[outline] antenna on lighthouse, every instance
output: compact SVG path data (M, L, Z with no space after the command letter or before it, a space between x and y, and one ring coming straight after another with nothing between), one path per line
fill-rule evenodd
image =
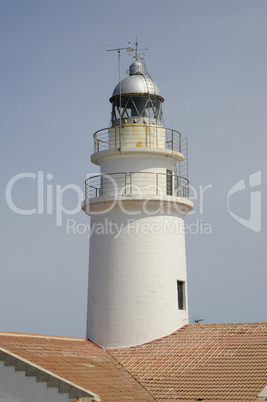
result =
M121 125L122 127L121 118L122 109L121 106L121 80L120 55L122 50L125 50L130 53L131 52L135 51L134 50L132 47L131 42L128 42L128 47L110 49L109 44L107 47L106 51L109 52L117 51L118 55L119 73L119 106L120 110L119 123L119 141L120 147L119 146L120 154L122 150L121 143L122 143L121 138Z
M138 39L136 36L135 49L135 58L138 59L141 57L138 55L138 50L140 51L144 51L148 50L147 48L139 49L138 48ZM144 53L143 54L144 56Z

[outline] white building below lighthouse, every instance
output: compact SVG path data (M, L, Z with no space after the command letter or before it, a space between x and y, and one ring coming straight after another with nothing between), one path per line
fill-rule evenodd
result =
M99 130L94 135L94 152L91 156L92 162L100 166L100 174L86 180L86 196L83 209L91 218L91 225L88 302L87 338L104 347L122 347L138 345L170 334L188 322L187 283L184 226L184 217L194 206L188 198L189 191L187 173L187 141L177 130L164 128L162 105L164 100L158 87L147 72L144 62L136 53L135 60L129 68L129 75L116 86L110 99L112 106L111 124L109 128Z

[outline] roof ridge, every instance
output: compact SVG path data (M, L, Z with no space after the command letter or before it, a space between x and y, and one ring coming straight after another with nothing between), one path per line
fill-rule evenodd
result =
M249 321L251 322L238 322L220 323L196 323L188 324L188 326L224 326L233 325L237 326L244 325L267 325L267 321L260 322L255 322Z
M66 336L50 335L42 334L38 334L26 333L16 332L0 331L0 336L2 336L27 337L51 339L67 340L78 341L85 341L88 339L84 338L74 337Z
M119 360L117 360L115 356L113 356L106 348L106 354L107 352L109 356L123 368L123 370L127 372L142 388L156 401L156 400L152 393L148 390L143 382L141 382L129 371L126 368Z
M136 348L137 346L141 346L149 344L153 342L159 341L170 336L174 335L178 332L185 330L186 328L195 326L196 327L221 326L229 326L254 325L267 325L267 322L240 322L238 323L209 323L187 324L180 327L170 334L164 336L139 345L127 346L129 347L116 348L112 347L108 348L101 348L105 350L124 349ZM100 346L95 343L89 339L85 338L66 336L53 335L41 334L26 333L20 332L0 331L0 336L21 337L27 337L47 339L70 340L79 342L88 341L92 343L97 346Z

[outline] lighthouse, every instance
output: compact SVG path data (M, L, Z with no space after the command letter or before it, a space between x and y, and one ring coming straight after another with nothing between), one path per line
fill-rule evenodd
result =
M164 99L159 88L149 74L144 61L139 55L137 50L126 77L121 80L115 88L109 100L111 104L111 122L109 127L101 129L94 134L94 152L91 156L91 161L100 167L100 173L86 180L85 185L85 200L82 208L90 218L91 231L90 244L87 325L87 338L105 348L116 348L139 345L170 334L188 322L188 308L184 217L193 207L193 203L189 200L188 155L187 139L174 129L165 128L162 107Z

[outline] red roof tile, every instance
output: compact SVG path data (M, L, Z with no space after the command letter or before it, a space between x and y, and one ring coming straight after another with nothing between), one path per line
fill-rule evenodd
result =
M267 384L267 323L250 323L246 324L201 324L185 326L174 333L158 340L139 346L127 348L104 350L86 339L11 333L0 333L0 347L68 381L99 395L103 402L136 401L195 402L198 398L206 402L245 401L255 401L259 394Z
M136 401L152 401L154 400L130 374L122 368L120 364L113 359L105 350L85 339L49 336L43 335L44 336L26 334L6 333L2 332L0 335L0 347L30 362L58 376L92 392L100 396L102 402Z
M109 349L108 352L150 392L157 401L195 401L202 398L205 402L212 401L254 401L267 383L267 323L248 323L246 324L200 324L186 326L168 336L140 346L120 349Z

